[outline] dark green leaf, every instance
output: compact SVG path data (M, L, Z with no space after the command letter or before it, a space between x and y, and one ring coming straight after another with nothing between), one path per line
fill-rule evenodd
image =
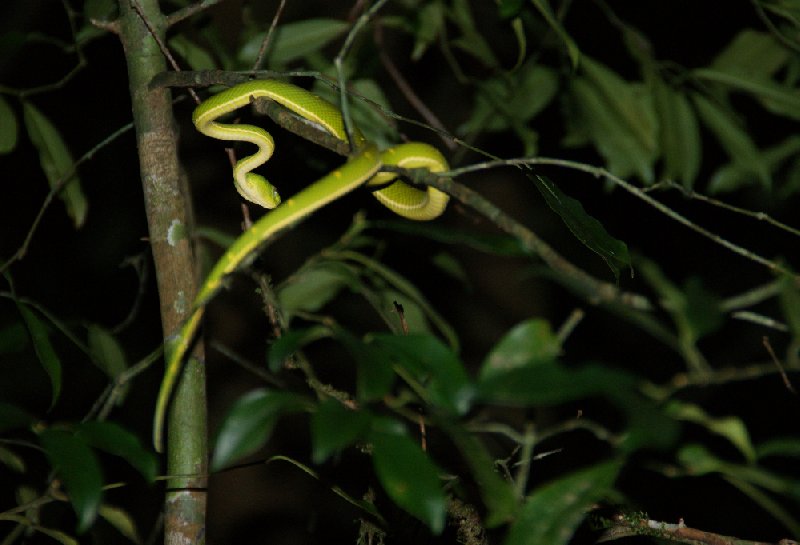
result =
M743 421L737 417L711 417L698 405L673 400L667 408L668 414L677 419L694 423L704 427L710 431L727 439L742 453L749 462L755 461L756 456L755 450L750 440L748 431Z
M561 24L561 23L552 11L547 0L531 0L532 3L542 16L550 27L555 31L558 36L564 43L571 61L573 68L577 68L580 60L580 52L577 45Z
M15 113L4 97L0 94L0 154L6 154L12 151L16 145L18 137L18 124Z
M720 144L735 164L747 171L767 189L771 186L771 178L766 165L760 152L749 135L732 116L711 101L696 93L692 95L692 99L702 122L716 137Z
M267 359L269 369L274 372L278 372L284 364L284 362L296 352L305 346L317 340L330 336L331 332L327 327L321 326L317 326L306 329L292 329L284 332L280 337L270 344Z
M528 366L533 366L552 362L559 354L561 350L560 340L553 334L549 323L540 319L531 319L520 323L507 333L493 348L484 360L480 373L481 379L485 379L495 373Z
M221 425L214 445L211 469L217 471L256 451L266 443L279 416L287 412L301 410L306 404L303 398L288 392L276 392L262 389L253 391L238 399L225 417Z
M654 103L659 120L660 140L664 162L664 177L681 182L685 188L691 189L697 176L701 164L702 148L698 122L688 100L684 94L671 88L661 78L655 78L654 83Z
M550 208L558 214L576 238L588 248L599 255L609 266L618 282L620 270L631 265L630 258L626 244L619 240L612 237L598 221L586 213L581 203L565 194L546 177L536 175L531 177L537 188L541 192Z
M148 482L153 482L158 474L158 460L154 453L145 447L136 435L114 422L89 421L76 425L76 434L94 448L122 458L139 471Z
M338 330L337 338L353 356L357 365L357 396L359 401L366 402L381 399L390 391L396 378L389 355L382 351L377 347L369 343L365 343L343 330Z
M524 248L516 238L504 235L482 234L458 230L430 223L402 221L383 220L371 222L370 226L419 237L424 237L444 244L461 245L494 255L507 256L512 257L527 256L531 253Z
M83 439L67 431L55 429L46 429L40 435L40 440L50 463L59 479L63 482L70 501L77 515L78 521L78 533L83 532L89 528L95 520L102 496L103 480L99 464L93 452Z
M369 435L373 450L373 464L378 480L391 499L399 506L426 524L434 534L440 534L444 528L446 509L446 500L441 486L438 468L413 440L404 435L383 431L375 430Z
M51 343L49 338L47 329L35 314L35 313L22 303L18 303L18 308L28 329L35 351L40 362L50 378L51 386L51 407L55 405L60 395L61 387L61 376L62 368L60 360Z
M790 332L795 339L800 339L800 289L795 278L788 275L783 275L780 285L781 289L779 298L785 319L789 327Z
M128 512L120 508L104 504L99 509L99 516L115 528L125 537L134 543L139 544L144 543L140 536L133 518Z
M97 324L90 324L88 327L88 343L93 362L111 379L117 379L120 375L127 370L128 366L123 349L114 337L108 330Z
M277 290L277 295L281 308L288 322L296 312L316 312L331 300L344 288L352 284L356 279L352 272L346 267L337 263L327 262L305 268L282 283Z
M542 363L538 365L494 372L479 381L477 385L479 400L489 403L522 406L535 406L557 404L599 394L611 394L627 390L632 392L635 388L635 382L632 376L621 371L595 364L590 364L572 369L556 363Z
M367 411L360 409L348 409L338 400L328 399L318 406L311 419L311 434L313 446L313 461L318 464L323 462L331 455L351 445L365 436L371 421L371 416Z
M315 19L306 19L278 26L273 37L272 46L268 56L270 65L274 67L280 67L318 51L334 40L346 33L350 26L349 22L335 19L317 18ZM266 31L253 35L242 47L238 59L240 64L246 66L252 66L255 61L265 37Z
M0 465L4 466L10 470L20 474L25 473L26 469L25 459L18 455L12 450L0 445Z
M512 526L504 543L506 545L567 545L579 523L583 520L590 506L604 497L612 488L620 469L620 463L612 461L603 463L578 471L538 488L528 499L517 520Z
M731 74L740 74L752 78L765 80L770 78L785 65L790 56L789 51L779 43L777 39L768 32L762 32L749 29L744 29L738 33L728 45L714 60L711 65L711 69Z
M756 453L758 458L775 456L784 457L793 457L800 458L800 438L794 437L778 437L773 439L767 440L756 446Z
M735 90L741 91L752 95L761 101L765 108L774 113L796 120L800 120L800 91L796 88L785 86L770 80L750 77L739 74L731 74L710 69L699 69L692 72L695 77L720 84Z
M436 0L423 5L418 14L414 48L411 54L411 59L415 61L419 60L427 50L438 38L444 27L445 21L445 7L441 1Z
M435 337L423 334L400 335L382 334L371 335L367 343L373 345L377 350L386 355L393 364L399 366L412 374L415 379L425 387L432 403L455 413L462 414L469 410L474 392L462 363L450 349Z
M10 430L28 428L35 422L35 418L25 410L9 403L0 402L0 433L5 432Z
M706 290L699 277L691 277L685 283L683 293L685 300L685 312L687 324L691 330L693 338L699 339L718 330L724 322L724 316L721 309L719 298L714 294Z
M477 484L487 511L485 523L487 527L495 527L508 522L513 519L517 509L517 498L511 483L503 478L496 469L496 463L485 447L475 435L467 432L460 426L444 421L438 422L457 448L457 452L466 462L474 479Z
M647 183L653 180L653 163L655 159L655 149L651 150L626 126L625 122L607 101L598 89L584 78L576 78L571 84L570 89L573 102L578 115L571 119L570 136L572 141L564 144L568 145L581 144L584 138L590 138L595 147L606 161L609 170L616 175L625 178L637 174Z
M185 34L179 34L169 39L168 44L171 50L172 50L182 57L192 70L211 70L217 68L217 64L212 57L206 50L187 38Z
M467 0L452 0L449 15L450 18L457 27L461 34L458 38L452 41L453 45L461 49L472 56L487 67L492 68L500 69L500 65L489 44L480 32L473 16L470 4Z
M82 190L79 178L74 171L74 161L59 132L46 116L28 102L23 102L24 121L29 137L39 153L40 164L52 189L65 183L58 196L63 201L75 227L78 228L82 226L86 218L88 210L88 204Z

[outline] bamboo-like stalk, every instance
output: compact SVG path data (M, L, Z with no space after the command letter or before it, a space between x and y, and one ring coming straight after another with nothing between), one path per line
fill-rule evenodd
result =
M177 155L177 135L173 118L171 92L165 88L150 88L148 84L155 75L166 70L166 61L159 43L163 44L168 21L161 12L157 0L121 0L118 30L125 52L129 75L129 83L151 245L157 277L164 338L170 338L189 314L196 289L195 264L191 243L192 221L191 203ZM204 543L206 513L207 433L205 375L202 359L202 347L198 347L186 367L174 396L168 420L168 455L167 474L175 476L168 481L165 509L165 543Z

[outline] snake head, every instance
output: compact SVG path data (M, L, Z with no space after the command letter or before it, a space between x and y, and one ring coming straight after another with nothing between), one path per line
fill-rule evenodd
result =
M247 200L265 208L270 209L277 207L281 202L281 198L275 186L270 183L262 176L253 172L249 172L244 175L243 179L234 177L234 182L237 189L241 196Z

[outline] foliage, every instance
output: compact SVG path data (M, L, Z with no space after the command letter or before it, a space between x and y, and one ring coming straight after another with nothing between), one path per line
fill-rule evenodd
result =
M455 193L447 217L427 225L384 218L370 202L365 215L349 197L271 245L250 269L259 290L242 290L238 279L212 302L208 325L210 388L226 408L212 405L216 426L210 450L215 483L280 460L299 470L292 486L334 492L296 509L301 528L323 511L321 535L353 540L352 518L359 520L359 535L388 540L549 545L594 541L584 519L599 506L621 511L646 509L716 525L723 534L749 531L762 541L800 535L800 451L793 380L800 366L800 290L790 248L797 244L795 207L800 186L800 23L800 3L789 0L754 0L721 40L708 20L690 45L703 53L681 59L658 55L687 37L644 29L649 17L601 2L424 0L352 3L359 9L323 2L270 26L274 3L247 2L230 32L229 12L177 0L162 3L175 26L166 44L182 66L195 70L248 71L257 68L305 76L296 80L339 105L335 82L347 84L350 115L368 138L383 146L410 137L440 144L451 160L457 185L474 187L478 193ZM1 28L0 52L14 63L0 75L0 151L15 177L2 200L0 323L0 475L0 522L13 544L34 535L66 544L108 540L109 528L129 542L155 530L160 460L147 444L162 341L138 200L133 139L124 138L129 111L106 113L110 96L127 105L125 76L108 75L117 5L110 0L65 1L22 30ZM203 227L195 230L200 256L208 259L235 237L238 205L220 146L186 134L185 156ZM292 164L272 179L313 178L332 169L339 159L277 128L278 151ZM710 494L731 496L722 519L712 515ZM176 101L175 119L189 131L189 109ZM697 491L697 498L675 501L674 490ZM680 21L696 20L703 8L687 8ZM23 60L29 53L37 63L34 77ZM760 524L741 524L755 510ZM195 81L219 83L206 71ZM323 514L342 510L345 522ZM229 371L236 362L248 374Z

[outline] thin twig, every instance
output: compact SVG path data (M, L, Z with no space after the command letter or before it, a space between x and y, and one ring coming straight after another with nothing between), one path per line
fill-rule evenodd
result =
M133 128L133 123L128 123L105 138L85 153L71 165L61 178L52 186L27 233L26 237L21 245L13 255L4 263L0 267L0 274L6 271L13 263L22 259L26 254L32 239L46 211L56 196L58 196L63 189L72 178L80 165L89 160L101 149L129 130Z
M272 20L269 28L262 43L255 61L253 65L253 71L259 70L263 64L275 30L285 7L285 0L280 0L280 3Z
M225 0L201 0L200 2L187 6L176 11L169 15L166 19L168 28L175 25L188 18L215 5L220 3Z
M770 343L769 337L765 336L761 339L763 344L769 354L779 373L783 381L785 386L792 394L797 395L797 393L781 363L777 357Z
M665 215L708 239L749 260L764 266L774 272L779 272L800 280L796 275L784 267L749 250L731 242L695 223L652 197L642 190L602 168L562 159L542 157L526 158L488 161L456 169L440 174L444 176L454 176L504 166L541 165L559 166L588 173L598 178L605 178L658 210Z
M159 35L155 30L151 23L145 15L139 2L139 0L129 0L134 10L138 14L151 36L158 46L164 56L175 71L180 71L181 69L179 65ZM199 97L192 88L188 88L188 91L197 105L200 103Z

